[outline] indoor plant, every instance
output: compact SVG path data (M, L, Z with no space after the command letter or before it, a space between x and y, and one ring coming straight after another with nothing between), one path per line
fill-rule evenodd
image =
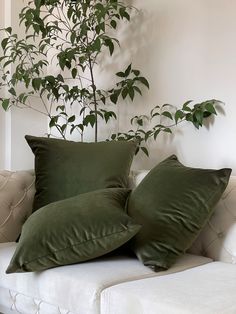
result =
M91 126L94 131L94 141L98 140L99 125L117 117L114 105L125 99L134 100L135 96L142 95L142 87L150 88L147 79L130 63L125 69L114 74L117 79L114 86L110 86L106 89L99 88L98 79L95 75L95 70L99 65L100 59L108 54L112 55L119 47L119 42L116 30L122 22L130 22L131 14L135 9L122 1L112 0L36 0L30 1L20 14L20 21L24 25L26 33L25 38L18 38L17 34L13 33L11 27L4 29L5 36L1 43L3 55L0 59L1 80L0 88L6 88L8 92L8 97L1 98L2 107L6 110L11 106L31 108L48 116L50 128L56 128L61 137L65 139L71 133L78 131L82 142L86 128ZM137 139L143 152L149 154L144 142L151 138L156 139L157 135L162 131L171 133L171 127L185 120L195 125L198 129L202 124L204 118L216 113L215 106L217 101L209 100L191 107L190 102L186 102L181 109L174 109L170 105L157 106L151 111L150 116L136 116L131 119L134 129L121 133L114 133L110 138L114 140L126 140ZM47 67L53 62L58 70L48 76ZM41 102L42 107L34 107L31 102L36 96ZM144 120L149 121L148 126L144 128ZM160 121L160 117L166 120Z

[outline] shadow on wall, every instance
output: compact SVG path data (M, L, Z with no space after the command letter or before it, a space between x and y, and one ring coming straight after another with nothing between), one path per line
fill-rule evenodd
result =
M152 17L148 11L142 10L134 9L131 15L131 22L121 22L117 29L116 34L119 40L121 45L120 49L115 50L113 55L111 58L102 56L100 62L100 66L98 70L100 75L107 87L111 81L111 79L114 83L114 77L110 75L120 70L125 68L129 63L133 62L134 66L138 68L140 64L143 64L143 60L154 62L151 56L152 48L152 44L155 37L154 26L154 16ZM145 69L141 69L144 74L145 76ZM129 1L129 3L133 4L133 1ZM105 76L105 79L102 77Z
M152 47L155 40L155 29L154 25L156 24L155 17L150 14L147 10L142 10L134 9L131 15L131 22L121 22L117 29L118 35L116 35L120 42L120 49L115 50L112 57L108 56L107 52L104 52L99 61L99 67L97 67L95 76L96 76L100 88L108 89L117 82L117 78L114 74L122 70L122 71L132 62L134 68L141 70L142 75L148 78L147 75L149 69L155 60ZM155 104L149 102L149 95L152 89L152 85L150 91L143 89L143 97L139 96L136 97L133 103L130 101L122 101L116 106L118 118L114 131L128 131L131 127L130 120L134 115L147 113ZM109 131L107 128L101 130L105 138L107 133L103 133ZM128 1L128 4L133 5L135 1ZM149 103L151 107L149 108Z

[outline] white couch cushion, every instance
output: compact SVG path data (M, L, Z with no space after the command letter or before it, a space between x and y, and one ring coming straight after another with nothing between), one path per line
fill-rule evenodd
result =
M11 308L16 309L23 314L54 314L51 307L51 313L46 310L50 305L55 307L55 314L59 308L61 312L66 311L76 314L94 314L100 312L100 294L106 288L124 282L154 276L158 274L143 265L135 257L125 256L108 256L88 262L74 265L55 268L46 271L35 273L22 273L6 275L5 271L16 247L15 243L0 244L0 307ZM163 274L174 272L211 262L211 260L206 258L188 255L179 259L176 265Z
M21 227L32 211L32 207L33 199L35 191L34 182L34 177L33 172L27 171L14 172L6 171L1 171L0 174L0 242L6 242L15 241L18 237L21 231Z
M160 277L158 276L141 280L133 281L121 284L105 289L101 295L101 313L106 314L186 314L236 314L236 304L235 300L236 290L236 266L220 262L214 262L209 264L197 267L181 272Z

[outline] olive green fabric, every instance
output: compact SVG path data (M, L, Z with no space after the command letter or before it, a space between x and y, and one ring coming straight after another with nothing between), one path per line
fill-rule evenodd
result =
M8 268L6 273L40 271L57 266L71 264L86 261L97 257L107 253L117 248L126 242L139 231L140 226L134 223L132 219L127 215L124 209L127 197L129 193L129 189L112 188L110 189L99 190L79 195L75 197L49 204L33 213L26 222L23 227L21 236L16 250Z
M33 207L33 211L52 202L75 196L76 195L99 189L114 187L127 187L130 168L136 148L136 143L123 141L119 142L113 141L109 142L87 143L75 142L63 140L26 136L26 139L35 156L36 190Z
M145 265L154 267L155 271L167 269L175 262L177 257L182 254L189 248L196 237L213 212L214 205L216 205L227 185L231 171L231 169L226 169L216 170L185 167L180 163L175 155L168 158L152 169L149 173L131 194L129 199L128 208L128 214L135 219L138 224L142 225L142 229L131 241L131 246L137 256Z

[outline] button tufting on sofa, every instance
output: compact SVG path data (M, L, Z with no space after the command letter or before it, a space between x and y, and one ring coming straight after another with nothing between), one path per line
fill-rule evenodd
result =
M191 253L198 255L204 252L204 256L210 257L214 260L217 260L230 263L236 263L232 261L236 260L236 221L236 177L231 176L228 186L225 191L222 197L216 206L215 210L212 217L201 232L199 236L189 251Z
M8 292L9 298L5 298L5 300L0 300L4 303L6 308L11 309L9 310L13 313L18 313L22 314L23 312L29 314L74 314L67 309L63 309L58 306L53 305L43 301L44 300L37 299L8 289ZM1 296L1 292L0 290L0 294ZM5 314L4 311L3 314Z
M23 171L15 172L5 171L1 171L0 174L0 242L6 242L15 241L20 234L22 225L31 213L32 209L33 198L35 191L34 183L35 179L33 171Z

